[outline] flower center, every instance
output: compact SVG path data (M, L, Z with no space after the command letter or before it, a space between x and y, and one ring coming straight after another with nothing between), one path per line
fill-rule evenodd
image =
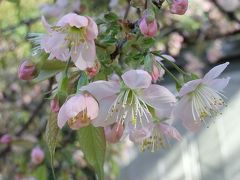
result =
M116 122L123 124L127 118L130 122L135 128L140 126L141 127L148 122L149 122L149 118L151 117L151 113L149 111L147 104L137 96L136 92L130 89L126 89L119 94L114 102L110 108L106 119L112 118L116 118Z
M68 120L68 124L70 128L75 129L79 129L81 127L88 125L90 122L90 117L88 117L87 113L87 109L85 108L84 110L79 113L74 117Z
M221 114L220 111L220 110L225 104L225 103L222 97L225 97L221 93L215 90L214 89L202 84L191 94L192 106L192 110L193 116L195 121L199 119L202 121L204 121L206 117L214 117L219 114Z

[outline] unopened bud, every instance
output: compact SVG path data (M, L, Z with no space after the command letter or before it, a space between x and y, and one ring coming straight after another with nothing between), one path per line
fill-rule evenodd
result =
M119 141L121 138L123 134L124 128L123 124L119 123L115 123L114 125L105 127L104 129L105 135L105 137L108 142L113 144L114 143L120 142Z
M188 0L172 0L172 2L170 6L170 10L172 14L176 14L181 15L185 14L186 10L187 12L188 6Z
M58 113L56 112L58 112L60 108L58 99L56 98L55 98L50 101L50 105L52 112Z
M98 73L101 67L101 65L99 61L96 61L95 66L94 67L88 68L86 69L87 73L87 75L91 78L95 77Z
M43 150L39 147L36 147L32 149L31 156L31 161L34 165L38 165L42 163L44 159L44 154Z
M0 143L5 144L10 144L12 142L12 138L11 135L7 134L3 134L5 135L1 136L0 141Z
M33 79L36 73L36 68L34 64L28 61L24 61L20 66L18 71L18 75L19 79L24 80L29 80Z
M158 21L154 20L150 23L147 22L146 17L142 17L144 18L141 20L139 25L141 33L145 36L150 37L152 37L156 35L157 33L158 28L157 26L157 22Z

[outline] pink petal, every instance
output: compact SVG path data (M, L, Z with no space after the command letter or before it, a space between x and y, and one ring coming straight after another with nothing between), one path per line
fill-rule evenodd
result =
M145 35L148 35L148 25L146 21L146 18L143 18L140 23L139 26L141 33Z
M132 129L132 131L130 131L129 138L132 142L136 143L140 143L145 139L151 136L152 128L154 127L150 126L145 126L147 127L143 127L140 129Z
M174 103L176 102L176 98L175 97L168 89L163 86L155 84L151 84L148 88L144 89L142 93L140 93L140 95L144 100L147 103L151 106L155 108L157 108L163 104L168 103Z
M46 20L44 16L42 16L41 19L41 21L44 27L48 32L49 33L53 32L52 31L51 27Z
M57 123L59 128L63 128L64 124L65 125L69 118L67 114L66 115L66 110L65 105L67 104L63 104L60 109L58 115L58 122Z
M206 82L206 84L212 88L218 90L216 91L221 91L228 85L230 78L229 76L228 78L216 79Z
M198 80L193 80L188 82L183 85L179 92L179 95L180 97L185 95L195 90L198 86L199 85L202 83L202 79L196 79Z
M98 116L99 110L98 102L91 96L86 96L85 99L87 110L87 114L90 119L94 119Z
M137 89L148 88L150 86L152 79L148 72L147 72L143 70L130 70L126 72L121 76L124 82L129 88L133 89Z
M209 71L204 77L203 80L206 81L212 80L218 77L226 68L229 64L229 62L226 62L226 63L218 65L219 66L216 66Z
M64 16L58 21L57 26L63 26L61 27L68 25L72 27L78 27L76 28L86 27L88 24L88 19L86 17L78 15L74 13L70 13Z
M163 54L162 56L168 60L172 62L175 62L176 61L173 57L169 55ZM159 62L159 63L164 60L162 57L157 56L155 59L157 59L155 60Z
M94 119L93 119L91 123L96 127L105 127L110 125L114 123L115 121L116 123L116 117L110 117L110 115L108 119L107 120L108 113L109 115L111 105L112 105L116 98L116 96L112 96L104 98L99 101L99 112L98 116Z
M175 128L166 124L161 123L160 125L160 129L163 133L163 134L167 136L175 139L179 141L183 138L182 137L178 130Z
M72 97L63 104L59 111L58 116L58 124L59 128L62 128L68 120L74 117L80 112L86 108L86 104L84 95L80 94Z
M93 40L97 38L98 34L98 29L97 25L93 19L89 17L87 17L88 21L87 32L87 39L89 40Z
M195 132L196 131L200 129L201 125L200 120L196 121L194 121L193 113L197 113L196 112L192 112L191 104L190 100L188 96L184 96L177 104L174 109L173 113L175 118L181 120L184 126L187 130Z
M118 83L111 81L96 81L82 87L81 90L83 91L87 91L91 94L99 101L104 98L113 96L113 95L117 94L120 90L120 85Z
M86 42L81 44L78 46L74 46L71 50L71 57L75 65L81 70L86 70L88 68L94 67L96 58L96 49L94 41L86 41Z
M46 53L50 53L49 59L51 59L55 58L59 60L65 61L68 60L70 55L68 47L68 43L65 39L66 35L61 33L55 33L55 32L50 35L46 35L42 38L41 43L41 47Z

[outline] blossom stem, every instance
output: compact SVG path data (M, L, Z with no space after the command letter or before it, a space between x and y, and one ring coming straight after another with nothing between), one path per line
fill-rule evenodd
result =
M70 65L70 57L67 62L67 64L65 68L65 71L64 72L67 77L68 70Z
M166 58L163 56L156 53L152 52L153 55L160 57L175 68L178 72L184 75L189 75L187 73L180 68L174 63L170 61Z
M181 87L182 86L180 82L168 69L163 65L159 63L161 66L165 71L166 72L167 72L170 77L177 83L177 85Z

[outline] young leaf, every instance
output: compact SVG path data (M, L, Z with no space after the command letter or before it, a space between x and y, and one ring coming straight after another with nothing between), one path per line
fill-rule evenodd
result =
M33 80L34 83L38 83L45 80L49 79L49 78L54 76L59 72L61 71L57 70L59 71L55 70L54 71L50 70L52 71L45 70L41 70L37 77Z
M50 116L50 117L47 124L46 131L46 140L50 154L51 162L52 170L53 168L53 162L54 158L55 150L58 140L59 133L59 129L57 125L57 117L55 113L51 113Z
M91 125L88 126L80 129L79 132L79 142L81 146L81 150L82 150L84 154L86 159L90 165L94 168L99 179L100 180L104 180L104 172L103 168L105 156L106 144L103 128L97 128Z
M41 68L41 69L51 71L60 70L64 70L67 64L68 63L61 61L57 60L53 60L49 61L50 60L46 61L45 61Z

